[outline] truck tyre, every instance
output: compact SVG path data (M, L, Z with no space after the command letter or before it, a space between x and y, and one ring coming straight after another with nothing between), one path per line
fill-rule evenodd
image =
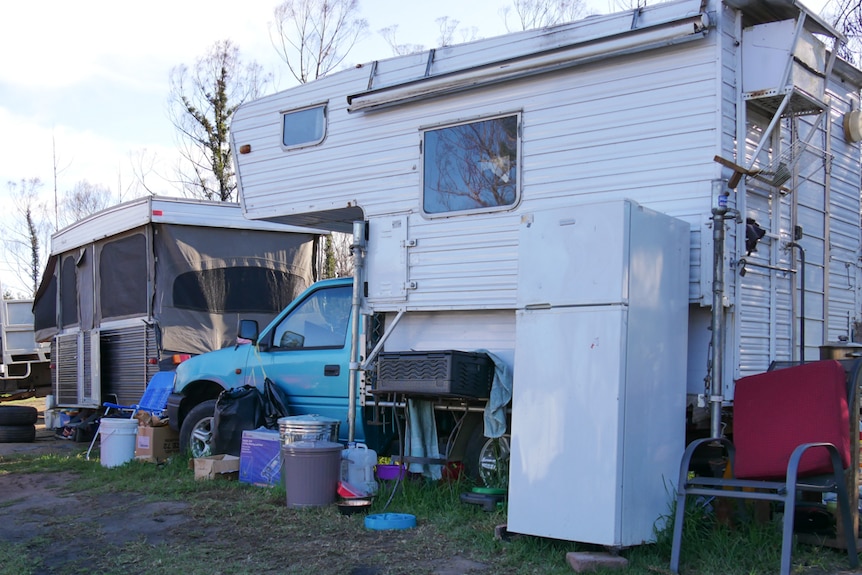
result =
M468 441L465 451L465 471L468 477L488 487L503 488L507 487L508 481L510 438L508 434L498 438L488 438L484 436L484 426L480 424L476 426Z
M37 422L38 414L36 407L22 406L0 406L0 426L24 426L33 425Z
M188 453L194 458L212 455L212 446L213 428L216 399L210 399L202 402L192 408L182 423L180 434L180 449L182 453Z
M29 425L0 425L0 443L29 443L35 441L35 426L31 424Z

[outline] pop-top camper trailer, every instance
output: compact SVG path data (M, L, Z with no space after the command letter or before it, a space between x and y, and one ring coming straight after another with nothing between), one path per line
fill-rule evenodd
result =
M58 407L98 407L109 398L127 406L139 400L148 381L160 369L174 369L176 360L233 344L238 316L268 320L314 280L312 265L316 232L245 220L238 205L152 196L114 206L74 223L52 235L51 255L35 301L37 339L52 342L54 398Z
M508 530L516 532L618 547L650 541L667 509L689 426L712 426L731 402L737 377L765 371L772 362L818 358L821 345L857 339L860 316L860 71L835 56L843 36L795 0L682 0L360 65L240 106L231 127L242 207L249 219L353 232L357 264L354 283L356 317L382 328L376 347L357 349L359 328L353 325L354 349L342 365L356 377L345 381L342 395L349 425L386 422L386 407L424 391L410 375L383 380L422 353L487 351L511 378ZM262 331L259 348L277 349L278 324ZM381 394L381 380L393 394ZM286 344L300 345L294 333Z

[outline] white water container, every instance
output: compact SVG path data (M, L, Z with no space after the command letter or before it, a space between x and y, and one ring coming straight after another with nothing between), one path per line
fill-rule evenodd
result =
M134 455L138 423L137 419L115 418L102 418L100 422L99 433L101 437L100 444L100 459L102 467L116 467L134 459Z
M348 483L366 491L370 494L376 494L378 486L374 476L374 467L377 462L377 453L362 443L350 443L342 454L341 481Z

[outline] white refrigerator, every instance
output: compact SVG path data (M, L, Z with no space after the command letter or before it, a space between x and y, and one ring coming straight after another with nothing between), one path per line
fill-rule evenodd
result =
M668 513L685 439L686 359L690 227L687 223L625 200L533 212L522 217L519 241L519 276L514 367L508 517L507 529L513 532L619 548L654 541L654 529Z

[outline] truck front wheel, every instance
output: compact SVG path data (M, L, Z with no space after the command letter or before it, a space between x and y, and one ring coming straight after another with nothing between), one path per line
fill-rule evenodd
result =
M180 449L182 453L188 452L194 458L212 455L212 443L214 424L214 415L216 404L216 399L204 401L192 408L184 420L180 430Z

